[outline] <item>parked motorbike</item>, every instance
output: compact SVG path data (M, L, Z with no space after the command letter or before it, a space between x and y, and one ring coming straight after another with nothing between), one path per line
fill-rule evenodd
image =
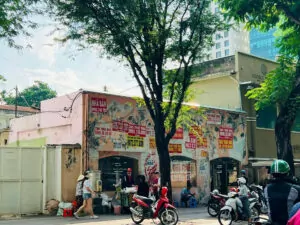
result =
M225 204L225 203L228 198L228 196L220 194L218 190L216 189L210 193L210 198L208 202L207 209L209 215L213 217L216 217L218 214L220 210Z
M265 214L269 213L268 212L268 208L266 199L264 195L263 188L263 187L259 185L255 185L253 183L250 187L251 190L258 194L258 200L260 204L260 213Z
M236 210L232 207L230 202L227 200L224 207L222 207L218 215L218 220L220 225L231 225L233 221L239 222L243 221L247 220L246 219L243 214L243 209L238 207L237 205ZM253 221L257 220L258 217L259 219L259 213L258 198L254 197L255 198L249 198L249 204L250 216ZM235 198L238 198L238 195L236 195ZM229 195L229 197L233 197L231 196Z
M149 198L142 196L136 195L136 193L133 197L133 201L137 204L136 205L135 207L130 207L131 215L131 217L134 223L138 224L142 223L144 219L152 219L159 218L160 221L162 225L176 225L178 222L178 215L177 211L175 207L169 203L169 199L167 198L167 194L168 190L166 187L162 187L161 191L161 195L159 199L155 202L155 198Z

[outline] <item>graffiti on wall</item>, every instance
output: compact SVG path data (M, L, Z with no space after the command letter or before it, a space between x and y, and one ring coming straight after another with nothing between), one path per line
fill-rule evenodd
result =
M99 145L94 145L99 156L101 152L137 153L141 154L141 168L143 164L143 171L148 178L152 172L159 170L158 157L156 151L155 135L153 122L149 114L145 108L139 106L134 99L125 97L101 94L89 96L89 119L88 123L95 126L90 130L93 132L91 142ZM246 158L246 148L245 136L246 128L245 115L228 111L211 109L207 109L204 114L196 114L193 116L194 124L188 127L183 126L178 128L173 138L170 140L169 147L170 156L183 156L192 160L196 160L197 170L200 175L196 181L203 191L207 191L210 187L209 176L210 176L209 161L216 158L229 157L233 158L241 162ZM95 98L102 99L96 101Z

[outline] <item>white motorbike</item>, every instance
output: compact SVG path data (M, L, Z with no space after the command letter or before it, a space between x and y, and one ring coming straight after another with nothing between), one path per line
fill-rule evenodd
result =
M246 221L247 219L243 214L243 209L238 206L234 207L232 205L232 198L238 198L238 195L232 196L231 196L229 192L228 196L231 197L225 202L225 206L221 208L221 209L218 215L218 220L220 225L231 225L233 221L239 222ZM259 217L260 212L259 208L258 195L255 193L251 193L251 196L255 196L248 199L249 201L249 208L251 220L254 221L258 219Z

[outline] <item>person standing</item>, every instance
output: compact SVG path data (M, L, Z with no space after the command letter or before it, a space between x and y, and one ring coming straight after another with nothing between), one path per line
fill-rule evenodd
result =
M96 194L95 193L92 189L90 179L89 181L90 176L88 172L85 172L84 174L83 187L83 200L84 200L83 204L74 214L75 218L79 219L78 214L83 210L85 210L89 215L90 213L90 218L94 218L92 219L98 218L96 215L95 216L93 211L92 204L92 196Z
M84 175L80 174L77 180L76 190L76 194L75 199L76 197L76 210L78 210L83 204L83 189Z
M159 172L155 172L153 177L152 180L151 184L153 193L153 194L155 197L157 201L159 198L160 184L161 186L160 176Z
M132 170L133 169L129 168L128 167L126 175L123 177L122 182L122 189L123 189L127 187L133 187L134 185L134 180L132 174Z

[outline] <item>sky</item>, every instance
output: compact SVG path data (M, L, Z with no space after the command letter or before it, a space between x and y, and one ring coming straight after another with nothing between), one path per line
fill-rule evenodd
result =
M62 95L76 91L81 88L86 90L99 91L103 91L106 85L109 92L122 95L135 96L140 95L140 91L129 69L116 59L108 59L104 57L99 58L99 53L94 49L86 50L82 52L78 52L74 47L74 42L64 46L54 41L57 34L49 35L53 29L51 22L49 24L49 19L41 18L36 19L40 25L38 29L34 30L32 38L18 37L17 43L25 46L29 43L33 48L25 48L18 50L8 47L4 40L0 40L0 74L5 77L8 81L0 83L0 90L4 89L11 93L16 85L21 92L25 88L32 85L35 80L46 82L53 89L57 91L58 95Z

